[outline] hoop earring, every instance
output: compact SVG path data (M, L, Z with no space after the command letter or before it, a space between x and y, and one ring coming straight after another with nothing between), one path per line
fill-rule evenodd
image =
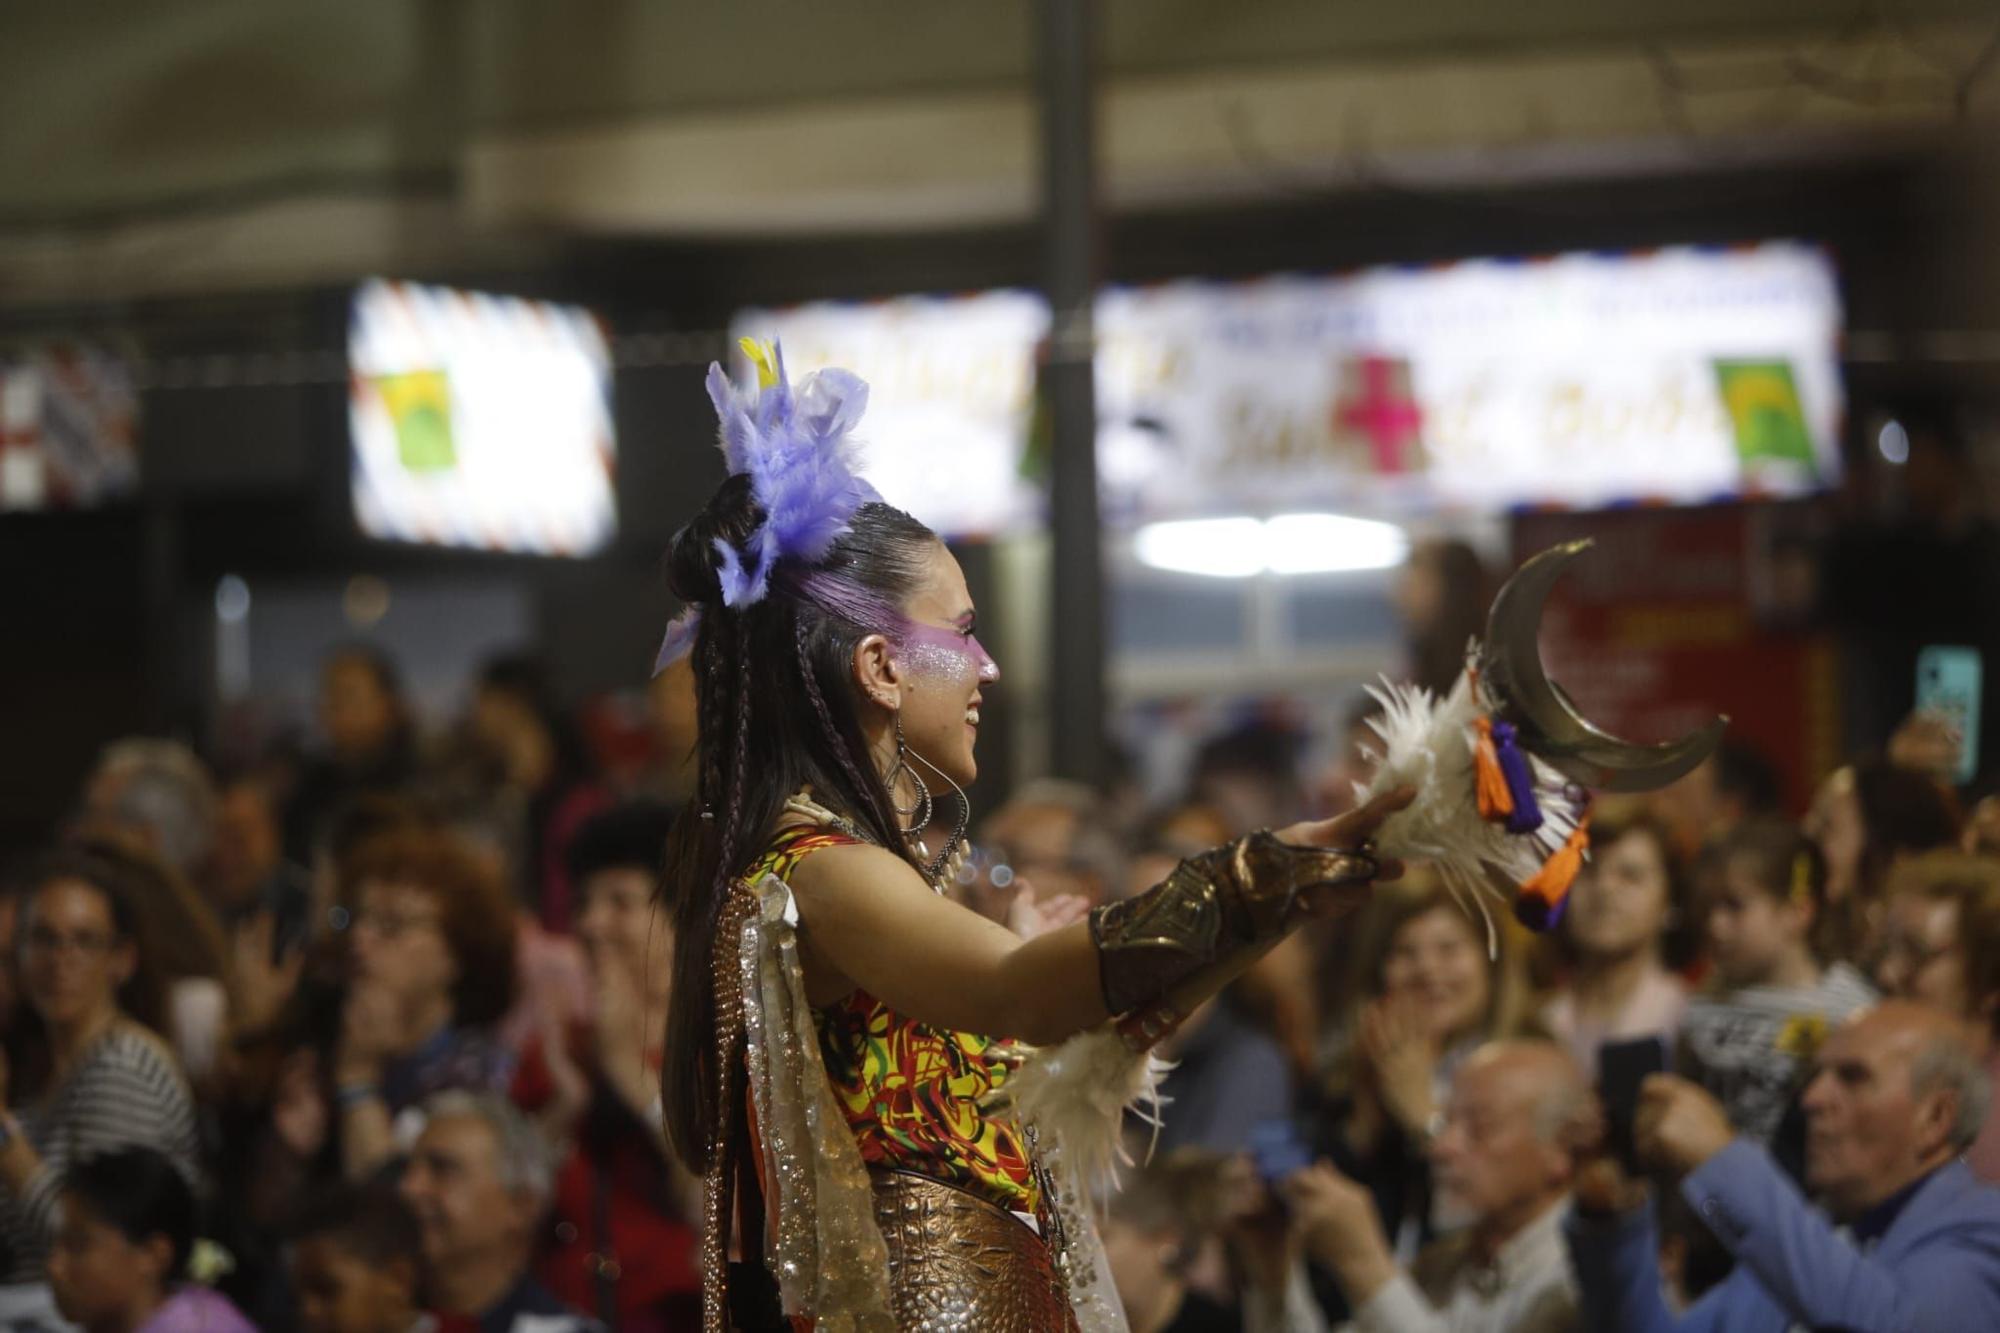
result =
M946 773L914 750L907 753L951 788L958 801L958 819L953 832L935 857L930 857L928 848L920 839L918 845L919 855L927 858L926 877L937 883L950 871L955 870L954 861L964 844L969 824L969 799L962 788ZM917 777L913 769L912 777Z
M933 809L932 798L928 785L908 760L911 753L907 748L899 711L895 715L896 760L885 780L893 810L904 823L901 829L905 836L915 836L929 825ZM917 790L911 806L905 807L894 804L897 782L906 776Z

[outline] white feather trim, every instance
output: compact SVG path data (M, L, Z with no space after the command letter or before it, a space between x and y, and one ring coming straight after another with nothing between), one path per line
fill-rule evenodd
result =
M1124 1114L1129 1109L1157 1130L1166 1100L1159 1091L1160 1078L1173 1066L1149 1052L1133 1053L1113 1025L1107 1024L1075 1035L1054 1046L1033 1049L1003 1083L1002 1090L1024 1124L1033 1128L1044 1143L1052 1142L1084 1186L1095 1195L1115 1187L1118 1165L1131 1163L1123 1144Z
M1398 786L1413 786L1418 794L1409 807L1388 817L1376 835L1377 846L1389 856L1434 863L1454 894L1477 903L1487 924L1490 948L1496 944L1487 899L1500 899L1509 912L1513 905L1489 877L1488 867L1507 883L1516 885L1530 878L1575 829L1575 814L1562 775L1523 750L1535 779L1536 797L1545 818L1539 831L1518 836L1481 817L1478 809L1475 760L1476 719L1487 710L1469 673L1441 700L1422 687L1387 681L1368 691L1382 706L1382 716L1370 723L1384 745L1373 780L1356 788L1362 801Z

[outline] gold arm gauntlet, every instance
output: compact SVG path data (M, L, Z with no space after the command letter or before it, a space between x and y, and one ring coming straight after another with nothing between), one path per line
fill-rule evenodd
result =
M1289 930L1298 896L1309 888L1369 883L1378 873L1378 862L1368 851L1296 847L1262 831L1181 862L1163 883L1131 899L1100 906L1090 913L1091 935L1099 951L1101 984L1106 1005L1133 1046L1149 1046L1174 1028L1202 1000L1211 995Z

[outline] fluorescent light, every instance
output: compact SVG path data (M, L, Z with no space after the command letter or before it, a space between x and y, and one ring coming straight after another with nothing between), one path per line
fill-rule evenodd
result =
M1225 518L1158 522L1141 527L1135 535L1135 553L1140 561L1155 568L1218 577L1250 577L1266 569L1265 524L1252 517Z
M1405 533L1393 524L1328 513L1299 513L1263 520L1247 517L1170 521L1145 525L1134 536L1136 558L1154 568L1214 577L1243 578L1266 572L1293 574L1343 572L1392 568L1401 564L1409 551Z
M1399 567L1407 557L1409 545L1405 532L1394 524L1328 513L1302 513L1276 516L1265 523L1267 567L1276 574L1298 574L1372 570Z

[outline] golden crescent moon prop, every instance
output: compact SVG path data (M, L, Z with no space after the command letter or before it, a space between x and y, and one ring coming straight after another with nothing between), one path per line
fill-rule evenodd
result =
M1539 654L1539 630L1549 591L1570 562L1594 544L1586 538L1552 547L1531 558L1507 581L1492 605L1478 662L1481 682L1494 702L1496 716L1516 726L1520 746L1573 781L1590 788L1623 793L1651 791L1673 783L1703 762L1717 748L1729 719L1722 717L1680 740L1647 745L1628 742L1605 732L1580 714L1560 687L1547 674Z

